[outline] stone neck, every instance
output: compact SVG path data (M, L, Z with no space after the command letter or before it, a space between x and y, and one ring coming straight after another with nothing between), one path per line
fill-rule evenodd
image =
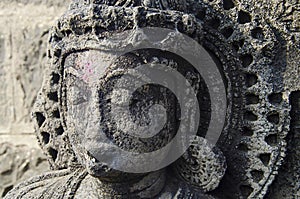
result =
M83 184L87 183L95 189L93 190L97 190L99 196L107 197L112 196L118 196L134 198L152 198L158 195L162 190L165 186L166 181L165 170L162 170L154 172L148 174L143 177L136 180L127 181L121 182L108 182L92 176L88 175L84 181Z

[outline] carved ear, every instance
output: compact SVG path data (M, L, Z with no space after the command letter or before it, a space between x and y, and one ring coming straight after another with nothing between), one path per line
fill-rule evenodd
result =
M226 165L225 156L223 156L222 152L208 143L208 141L202 137L196 136L192 144L186 152L180 159L175 162L173 167L175 172L179 178L183 180L187 183L196 187L206 192L211 191L218 187L219 184L226 171Z

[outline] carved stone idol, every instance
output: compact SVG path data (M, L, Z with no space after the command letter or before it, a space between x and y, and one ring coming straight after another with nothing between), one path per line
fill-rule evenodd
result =
M74 0L67 12L57 22L50 32L47 63L44 80L33 111L33 117L36 122L37 138L48 159L53 171L30 179L20 184L8 193L5 198L79 198L180 198L263 198L268 187L272 182L282 159L289 122L288 112L289 108L288 99L282 97L281 90L272 90L281 83L266 77L265 69L274 63L273 51L268 46L275 46L276 36L263 21L262 33L266 39L253 44L249 29L253 29L250 14L245 13L237 20L237 11L232 9L230 14L224 11L224 7L207 1L185 0ZM219 104L225 105L223 125L219 135L214 137L207 136L210 129L216 129L214 117L220 117L214 112L223 110ZM185 43L185 37L173 39L181 34L193 40L195 45L187 44L178 47L178 53L167 51L167 42ZM192 87L199 110L193 109L186 113L184 104L188 107L194 103L188 99L189 91L180 89L184 84ZM174 34L163 35L156 32L153 37L144 35L147 27L172 30ZM195 69L194 63L179 54L190 51L197 56L196 62L204 67L202 72ZM218 83L223 83L225 100L214 98L213 92L221 93ZM187 149L180 153L190 132L194 134ZM214 73L201 74L212 70L212 64L221 75L213 79ZM281 103L273 103L272 97L266 98L266 94L279 96ZM270 144L268 136L277 135L278 142ZM190 118L196 121L181 126L185 118ZM173 158L174 151L179 151L180 157ZM271 100L270 102L255 102L262 99ZM157 156L147 156L158 150ZM201 53L196 49L197 45L201 46ZM152 72L160 67L162 72ZM173 160L168 164L164 164L169 158ZM132 90L133 83L139 85ZM145 48L135 47L137 43ZM148 65L146 72L140 72ZM178 137L179 130L184 132ZM213 84L207 83L210 78ZM171 73L167 76L163 76L167 72ZM161 152L162 147L168 149ZM184 83L178 80L184 78Z

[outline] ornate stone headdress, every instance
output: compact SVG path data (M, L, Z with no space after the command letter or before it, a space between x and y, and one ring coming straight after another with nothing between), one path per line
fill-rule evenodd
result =
M234 5L212 3L208 1L176 0L146 0L142 1L134 0L75 0L71 5L69 11L59 19L50 33L48 57L49 61L46 68L44 81L33 112L39 143L47 156L53 169L67 168L77 164L76 158L69 142L64 116L66 109L64 99L65 88L63 82L64 59L71 53L98 47L94 43L108 36L110 32L150 26L177 29L200 43L211 53L220 67L227 85L228 108L226 125L219 141L218 145L226 156L228 168L233 178L229 179L225 177L224 181L232 184L238 188L233 190L231 194L238 194L256 197L260 197L264 195L268 186L273 180L277 169L284 155L286 143L284 139L289 129L289 106L283 89L281 76L275 68L277 63L275 61L277 52L274 46L279 44L275 35L265 22L256 20L255 16L247 12L234 7ZM186 161L186 167L190 166Z

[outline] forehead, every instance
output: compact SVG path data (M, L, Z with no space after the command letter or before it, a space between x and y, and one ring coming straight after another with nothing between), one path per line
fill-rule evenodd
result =
M115 57L112 53L107 52L98 50L86 50L84 51L74 52L70 54L65 58L64 65L64 73L67 74L71 73L73 75L79 78L88 83L92 82L97 79L102 75L104 74L107 69L111 64Z

